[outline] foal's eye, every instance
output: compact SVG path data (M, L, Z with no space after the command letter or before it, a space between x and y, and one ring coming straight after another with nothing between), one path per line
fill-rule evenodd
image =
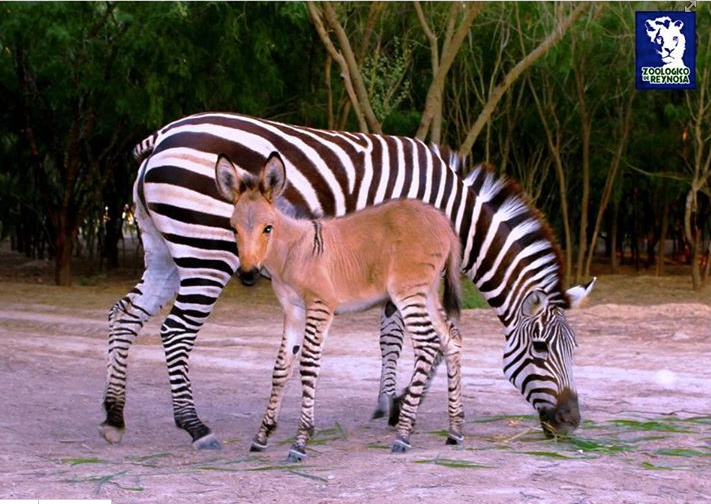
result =
M271 233L273 229L272 225L268 225L264 228L263 232L266 234L267 234Z

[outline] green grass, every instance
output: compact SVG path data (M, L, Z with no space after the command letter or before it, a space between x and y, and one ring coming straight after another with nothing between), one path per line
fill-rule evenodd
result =
M465 309L486 308L489 306L485 299L481 295L472 281L468 278L462 276L461 280L462 290L462 307Z
M482 464L473 461L458 459L440 458L438 457L433 459L421 459L413 461L419 464L431 464L453 468L477 469L486 468L493 468L494 466Z

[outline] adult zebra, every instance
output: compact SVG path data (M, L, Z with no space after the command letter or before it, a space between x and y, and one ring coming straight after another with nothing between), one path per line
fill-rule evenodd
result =
M573 336L563 313L589 292L590 286L563 291L561 257L546 224L509 185L490 175L468 188L442 158L419 141L400 137L328 131L294 126L233 114L209 113L193 115L169 124L138 145L136 153L142 161L134 187L136 219L141 229L145 253L145 269L141 281L109 311L108 365L104 401L106 416L100 432L109 442L119 442L125 429L124 414L127 352L143 324L177 294L177 298L160 330L168 367L176 426L190 433L195 448L220 448L214 434L198 417L193 400L187 362L199 331L221 292L239 265L233 232L228 222L232 207L219 197L214 180L214 167L218 153L224 153L243 168L256 173L273 150L281 153L286 165L289 184L281 202L283 209L297 216L341 215L385 200L400 197L417 198L435 205L449 215L462 242L464 270L481 286L507 328L505 360L514 358L521 364L514 370L516 386L539 412L542 420L556 431L574 428L579 423L578 404L571 373ZM255 277L245 274L242 283L254 283ZM399 314L390 311L390 321Z

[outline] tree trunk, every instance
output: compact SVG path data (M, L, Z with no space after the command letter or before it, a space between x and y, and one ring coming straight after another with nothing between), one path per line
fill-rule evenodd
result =
M55 270L55 284L61 286L72 286L72 278L71 263L73 248L74 237L65 224L64 219L60 217L60 225L57 231L56 239L55 243L56 247Z
M619 207L619 203L616 201L613 207L611 229L611 253L610 258L611 274L619 274L619 260L617 255L618 249L618 229Z
M590 188L590 154L591 118L587 110L585 99L585 87L584 78L579 68L574 68L574 73L578 98L578 103L581 119L582 135L583 139L582 146L582 185L581 206L578 247L575 278L578 283L583 282L584 268L584 261L587 250L587 244L588 212ZM591 246L595 246L594 242Z
M669 224L669 199L665 196L664 201L661 227L658 245L656 266L655 270L657 276L664 276L664 269L665 247Z

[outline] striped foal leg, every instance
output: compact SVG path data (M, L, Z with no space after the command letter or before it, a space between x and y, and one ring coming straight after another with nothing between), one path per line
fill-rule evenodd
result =
M272 386L267 408L259 429L251 444L250 451L254 452L263 451L267 446L269 437L277 427L279 413L283 397L284 388L291 376L295 359L300 352L304 333L304 324L305 314L303 310L285 302L284 307L284 325L283 334L272 376Z
M414 371L402 403L397 430L397 437L392 449L393 452L406 452L410 447L409 438L414 426L418 407L424 391L433 362L440 346L440 341L427 309L427 293L423 290L412 293L393 296L393 300L403 317L404 323L413 340L415 359Z
M290 449L287 459L288 462L301 462L306 456L305 447L314 430L314 407L316 386L320 370L320 362L323 344L334 315L333 310L325 303L319 300L314 300L309 303L306 312L306 317L303 346L300 362L300 371L302 387L302 408L295 442Z
M396 390L396 383L397 363L402 349L404 336L404 327L402 319L393 302L388 302L383 308L381 314L380 339L380 345L382 361L379 395L376 408L372 416L373 419L381 418L391 412Z
M461 349L462 343L461 334L457 326L451 320L447 318L442 310L438 310L439 319L436 326L441 342L441 351L438 356L443 355L446 363L448 383L448 404L449 434L444 444L453 445L461 444L464 440L462 429L464 418L464 413L462 399L461 368Z
M212 310L222 288L214 286L200 294L191 292L195 290L181 285L173 307L161 328L161 337L165 353L171 389L175 425L189 433L193 441L193 447L197 449L220 449L221 445L212 432L198 417L194 402L189 374L189 355L194 346L197 334Z
M137 208L136 216L142 233L141 237L144 248L145 270L139 283L125 296L114 305L109 313L108 320L109 330L107 371L103 405L106 416L100 427L100 433L110 443L119 443L125 431L124 415L123 414L125 403L128 352L144 323L154 315L175 296L179 285L178 272L164 241L160 238L151 221Z

